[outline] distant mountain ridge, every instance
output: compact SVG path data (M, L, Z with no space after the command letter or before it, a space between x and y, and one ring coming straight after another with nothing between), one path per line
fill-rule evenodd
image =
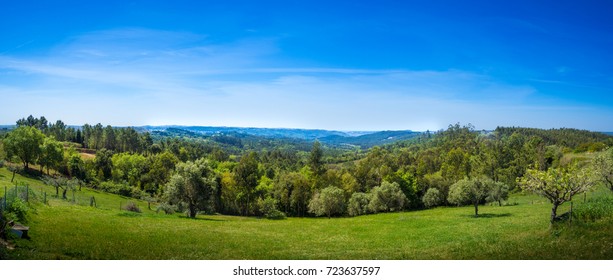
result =
M409 130L389 131L356 131L346 132L330 130L314 129L297 129L275 128L253 128L231 127L195 126L176 126L143 126L135 129L154 132L158 133L162 132L167 136L171 134L187 136L195 136L200 135L204 136L229 135L236 137L241 134L267 138L280 139L295 139L305 141L312 141L317 140L328 145L337 146L369 148L375 146L412 138L422 133Z

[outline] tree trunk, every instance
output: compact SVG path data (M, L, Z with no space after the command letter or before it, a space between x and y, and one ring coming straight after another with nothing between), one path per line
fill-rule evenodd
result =
M14 169L12 173L11 183L12 183L15 177L16 170Z
M64 188L63 191L63 199L67 199L66 195L67 191L67 188Z
M502 205L501 201L503 200L498 200L500 208Z
M557 216L557 209L559 205L556 201L555 203L554 201L551 213L551 218L550 223L553 224Z
M196 212L195 205L191 203L189 205L189 217L191 218L195 218L196 216Z
M476 203L474 203L475 211L475 217L478 217L478 202Z

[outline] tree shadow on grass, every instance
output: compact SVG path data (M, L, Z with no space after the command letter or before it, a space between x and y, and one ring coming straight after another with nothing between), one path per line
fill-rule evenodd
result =
M222 219L215 219L204 217L200 217L192 218L185 216L179 216L179 218L184 219L186 219L196 221L208 221L221 222L225 222L228 220Z
M494 218L505 217L509 217L513 215L510 213L493 214L489 213L484 213L482 214L477 215L479 216L471 215L463 215L465 216L473 218Z

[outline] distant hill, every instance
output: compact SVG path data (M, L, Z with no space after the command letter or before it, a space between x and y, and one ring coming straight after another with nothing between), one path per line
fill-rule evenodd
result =
M359 132L347 132L313 129L256 128L224 127L198 126L145 126L137 128L137 130L143 129L151 132L155 135L162 136L197 137L209 138L214 141L234 139L254 141L259 137L270 139L291 141L295 144L299 142L310 142L317 140L326 145L347 148L359 147L365 149L375 146L410 139L421 133L408 130L399 131Z
M329 145L340 146L358 146L362 148L369 148L375 146L411 139L421 134L421 132L415 132L408 130L403 131L383 131L366 134L358 136L346 136L334 135L325 137L318 139L321 142Z

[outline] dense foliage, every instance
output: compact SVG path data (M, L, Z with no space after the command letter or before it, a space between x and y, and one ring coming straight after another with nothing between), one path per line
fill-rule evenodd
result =
M191 218L201 211L274 218L315 215L361 215L371 213L435 207L441 205L474 205L477 215L478 205L490 201L501 205L511 191L519 191L518 184L525 190L540 192L536 182L546 179L543 174L584 172L578 167L569 171L567 167L573 161L564 155L579 151L599 151L611 143L612 137L597 133L571 129L549 130L500 127L491 132L477 131L470 125L455 124L435 133L427 132L413 138L363 151L359 147L339 148L315 141L306 145L304 140L258 137L236 133L207 135L183 131L141 132L133 128L116 128L100 124L77 127L66 126L61 120L51 124L43 117L30 117L17 121L17 127L3 136L0 155L13 168L12 162L21 162L25 172L34 172L29 165L38 165L41 176L45 169L51 183L56 184L57 193L82 185L131 197L159 202L159 210L165 212L186 211ZM611 153L606 153L593 162L602 183L610 182Z

